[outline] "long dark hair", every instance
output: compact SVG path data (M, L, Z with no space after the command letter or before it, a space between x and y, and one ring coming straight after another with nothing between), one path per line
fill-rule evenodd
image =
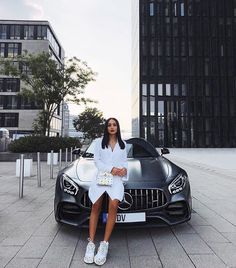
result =
M125 147L125 145L122 139L121 138L120 126L118 120L115 118L108 118L105 123L103 139L102 140L102 148L105 149L105 147L108 148L109 141L108 124L110 120L114 120L116 122L117 126L117 132L116 134L119 145L121 149L124 149Z

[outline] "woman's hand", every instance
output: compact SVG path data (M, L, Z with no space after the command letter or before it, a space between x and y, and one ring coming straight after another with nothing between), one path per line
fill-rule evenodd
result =
M126 168L119 168L113 167L111 172L113 176L118 175L116 176L124 177L127 173L127 172Z
M120 170L119 168L113 167L111 171L111 173L113 176L117 175L120 176L118 174Z
M122 168L122 170L121 168L118 174L118 175L122 177L126 176L127 172L126 168Z

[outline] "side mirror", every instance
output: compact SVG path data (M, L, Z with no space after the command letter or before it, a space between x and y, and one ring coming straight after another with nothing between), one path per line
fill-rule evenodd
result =
M165 154L169 154L170 153L169 149L165 148L162 148L161 151L161 155Z
M80 148L77 148L73 150L72 153L72 154L77 155L81 155L82 152Z

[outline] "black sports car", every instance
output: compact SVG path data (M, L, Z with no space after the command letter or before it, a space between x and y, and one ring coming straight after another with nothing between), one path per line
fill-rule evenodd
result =
M129 178L128 182L125 182L125 192L123 201L119 205L116 223L122 227L147 226L174 225L188 221L191 217L192 202L189 182L187 172L162 156L162 155L170 152L165 148L161 149L161 156L158 152L150 143L143 139L139 138L126 139L127 146ZM91 202L88 196L88 191L92 178L94 178L96 171L93 155L95 142L93 141L84 153L76 160L59 172L56 184L54 204L54 211L56 221L72 225L84 227L88 226L91 207ZM99 225L105 225L108 203L108 195L103 200L103 210L100 216Z

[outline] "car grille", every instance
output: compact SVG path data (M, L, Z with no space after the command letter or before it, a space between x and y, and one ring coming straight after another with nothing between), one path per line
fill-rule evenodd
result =
M158 189L126 189L125 192L125 197L127 200L126 196L129 197L129 203L131 203L130 201L130 197L131 195L133 201L131 206L123 206L121 202L119 210L122 211L139 211L148 209L157 208L165 205L167 201L164 192ZM82 197L81 200L81 205L87 208L91 208L92 204L88 196L88 192L85 192ZM103 208L106 212L107 211L108 205L108 197L107 194L103 201ZM127 196L128 193L130 196Z

